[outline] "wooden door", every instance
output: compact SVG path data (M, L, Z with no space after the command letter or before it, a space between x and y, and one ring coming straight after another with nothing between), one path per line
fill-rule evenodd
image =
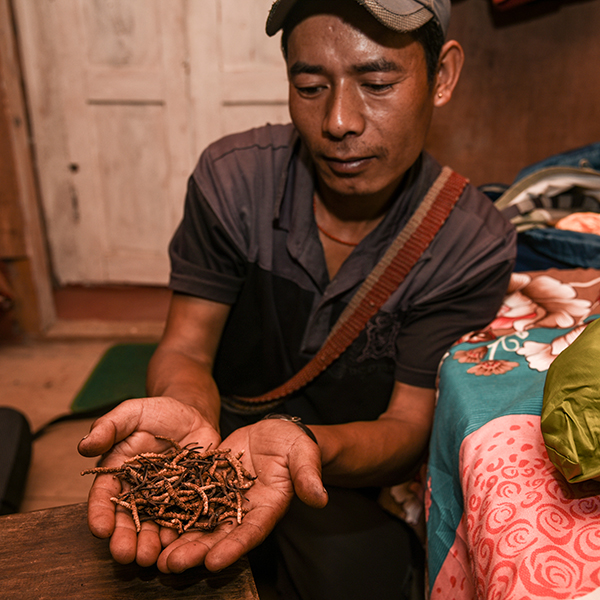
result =
M210 142L224 134L265 123L288 121L285 73L277 39L268 39L263 30L271 0L35 0L13 0L20 37L42 199L54 275L59 283L128 283L165 284L168 278L167 244L180 218L187 179L201 150Z
M188 32L191 76L190 89L195 132L194 141L194 155L198 154L210 142L224 135L266 123L284 123L289 121L287 102L287 81L284 63L280 48L280 35L268 39L265 32L266 17L273 0L192 0L188 5Z

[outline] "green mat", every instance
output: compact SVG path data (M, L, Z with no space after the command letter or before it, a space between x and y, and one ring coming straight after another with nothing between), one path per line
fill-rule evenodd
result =
M107 350L71 404L71 410L75 413L87 412L115 405L127 399L146 396L145 382L148 363L157 345L156 343L132 343L128 344L117 344Z

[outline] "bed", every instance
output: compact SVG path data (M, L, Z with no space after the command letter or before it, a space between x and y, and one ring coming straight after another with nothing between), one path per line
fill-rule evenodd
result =
M469 600L473 598L531 600L538 598L600 598L600 484L592 481L569 485L549 460L539 424L546 371L556 356L576 339L590 321L600 316L600 269L576 268L513 273L507 296L494 321L483 330L464 337L445 355L439 370L439 392L427 471L425 497L429 597L433 600Z

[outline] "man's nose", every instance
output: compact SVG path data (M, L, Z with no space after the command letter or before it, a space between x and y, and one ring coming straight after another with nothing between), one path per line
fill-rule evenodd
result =
M360 135L364 130L365 125L364 106L359 93L350 86L341 84L332 88L330 97L327 102L326 111L323 121L323 132L333 138L342 139L349 135Z

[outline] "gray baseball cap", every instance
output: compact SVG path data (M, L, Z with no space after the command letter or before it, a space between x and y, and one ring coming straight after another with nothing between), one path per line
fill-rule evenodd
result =
M451 4L450 0L354 0L359 4L363 6L378 20L385 26L393 30L406 33L418 29L432 18L436 18L445 36L449 26ZM282 27L287 16L295 4L303 0L275 0L270 10L266 25L266 31L269 36L275 35Z

